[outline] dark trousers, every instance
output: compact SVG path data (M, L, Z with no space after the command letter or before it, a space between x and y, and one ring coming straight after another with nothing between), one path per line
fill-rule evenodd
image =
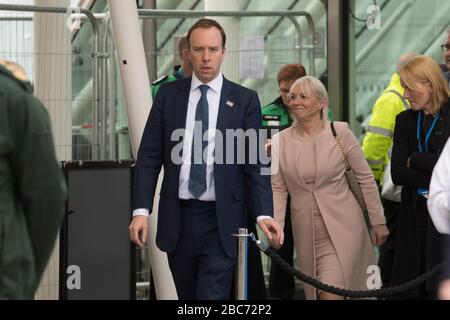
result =
M269 286L269 290L270 298L273 299L291 300L294 298L295 286L294 277L288 274L281 269L276 264L272 262L270 267ZM290 207L290 197L288 197L286 211L284 230L284 234L285 236L283 245L280 249L276 251L282 258L292 266L293 262L294 247L292 229Z
M433 267L442 262L443 258L443 248L445 237L437 232L430 218L427 207L426 199L420 196L416 203L415 211L407 212L412 215L413 223L410 224L410 228L415 228L411 233L400 228L402 225L399 224L399 229L397 243L401 243L402 247L396 249L396 255L400 256L396 258L395 267L397 270L396 274L397 280L393 278L394 285L398 285L415 278L431 269ZM403 292L398 295L391 297L391 299L424 300L433 300L437 299L438 286L442 276L442 271L427 279L427 281L406 292ZM407 247L402 239L414 235L415 239L413 247ZM402 219L399 223L408 222ZM400 277L405 274L409 277Z
M182 231L176 249L168 255L169 264L174 280L179 300L190 300L194 299L207 300L222 300L229 299L235 263L235 259L228 257L223 248L219 235L216 214L215 202L207 202L195 200L180 200L181 212L181 223Z
M389 235L387 239L384 244L380 247L379 252L379 259L378 264L380 268L382 282L384 287L390 286L391 282L391 278L394 260L396 242L397 228L398 219L400 211L400 202L396 202L384 199L382 199L383 208L386 220L386 225L389 231Z

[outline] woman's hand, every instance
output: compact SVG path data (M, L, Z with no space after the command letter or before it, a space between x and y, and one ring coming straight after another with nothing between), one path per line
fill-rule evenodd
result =
M284 240L284 234L283 230L279 224L275 219L271 218L263 218L257 222L258 226L259 226L266 236L270 244L270 246L278 250L283 244Z
M266 152L268 157L272 156L271 155L271 149L272 143L271 139L267 139L267 141L265 145Z
M385 224L381 224L383 225L378 225L372 226L372 244L375 246L381 246L386 240L389 234L388 228L387 228Z

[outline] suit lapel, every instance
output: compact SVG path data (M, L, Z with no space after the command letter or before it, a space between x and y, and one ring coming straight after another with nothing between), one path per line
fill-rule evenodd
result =
M224 134L226 129L229 128L228 124L231 116L232 106L227 105L227 101L230 105L230 101L235 106L237 101L231 97L232 91L232 86L230 82L224 77L222 87L220 99L216 129Z
M176 111L174 115L176 128L186 128L186 121L188 106L190 90L191 82L191 78L184 81L181 81L177 94L179 98L176 99L177 105L175 109Z
M175 129L186 129L186 121L188 106L190 92L191 82L191 78L184 81L180 81L180 84L178 88L178 92L174 93L179 97L175 99L176 103L176 106L174 114L175 122ZM181 169L181 164L177 164L176 167L178 171L178 177ZM184 151L182 149L181 153ZM184 142L184 137L183 140Z
M226 148L223 147L226 145L226 129L233 128L232 124L231 124L233 107L229 107L232 101L236 106L237 100L232 96L233 90L232 84L224 77L221 92L216 126L216 130L221 133L223 138L222 145L222 151L218 152L214 151L215 161L215 168L217 163L223 163L226 158ZM219 147L220 143L218 143L218 135L216 132L215 144L216 148ZM214 171L215 179L217 179L217 175L219 171L217 168Z

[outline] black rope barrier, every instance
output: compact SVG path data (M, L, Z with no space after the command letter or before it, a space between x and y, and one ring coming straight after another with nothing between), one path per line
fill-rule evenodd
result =
M341 296L351 298L363 298L376 297L378 298L391 296L408 291L424 282L442 270L447 263L447 259L416 278L409 281L403 284L379 289L367 290L348 290L325 284L316 279L309 276L294 268L284 260L272 249L268 245L252 236L251 237L253 241L259 249L269 257L285 272L296 277L300 280L315 287L320 290L335 294Z

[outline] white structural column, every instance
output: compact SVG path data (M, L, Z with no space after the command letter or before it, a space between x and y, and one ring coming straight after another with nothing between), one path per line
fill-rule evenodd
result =
M210 17L220 23L224 29L226 34L226 50L225 57L222 69L224 76L228 79L235 82L239 82L239 45L240 41L239 28L239 18L227 17ZM240 7L239 0L229 0L225 1L209 0L204 0L204 11L239 11Z
M34 42L34 80L35 94L41 101L49 112L58 160L71 160L72 154L72 129L71 106L71 56L70 33L66 26L66 16L62 14L35 13L33 18ZM36 299L59 299L59 241L58 239L36 294ZM40 6L69 6L69 0L35 0L34 4Z
M34 50L35 54L34 65L34 80L35 94L43 103L49 112L52 124L53 133L57 156L59 160L71 160L72 154L72 125L71 102L71 54L70 31L66 26L66 22L67 16L63 14L49 13L35 13L33 18L34 38ZM49 0L35 0L35 5L54 7L52 6L64 7L69 5L69 1Z
M141 31L138 18L136 2L132 1L108 0L114 39L117 52L124 95L130 129L131 144L134 157L136 157L142 135L150 109L152 101L150 93L150 85L146 68L146 64L145 55Z
M136 1L108 0L113 32L119 63L125 101L128 117L133 155L136 159L138 149L145 125L151 106L150 86L146 64L143 41L139 23ZM155 283L156 294L158 299L177 299L176 289L173 280L168 264L167 255L159 250L156 246L157 211L158 197L155 197L153 212L149 217L149 233L148 244L150 255L150 260ZM159 183L155 194L159 194Z

